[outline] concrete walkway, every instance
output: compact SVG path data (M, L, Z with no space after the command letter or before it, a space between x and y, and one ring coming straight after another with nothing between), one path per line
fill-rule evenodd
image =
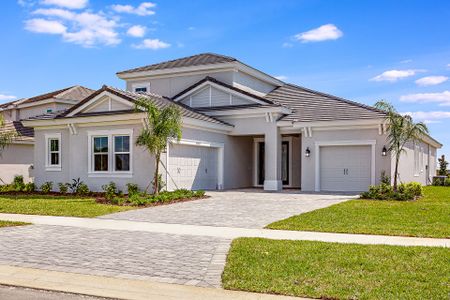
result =
M5 266L0 265L0 284L9 285L79 294L118 299L141 300L169 300L173 299L194 300L205 300L214 299L218 300L239 299L257 300L296 299L300 298L232 291L213 288L205 288L161 283L146 281L127 279L121 279L98 276L69 273L19 267Z
M33 215L7 214L0 214L0 220L19 221L42 225L51 225L103 230L111 230L158 233L179 235L212 237L226 239L226 240L242 237L255 237L282 240L304 240L330 242L364 244L378 244L406 246L450 247L450 239L421 238L409 237L356 234L328 233L318 232L296 231L240 228L176 224L156 223L121 220L99 219L93 219L70 217L39 216Z

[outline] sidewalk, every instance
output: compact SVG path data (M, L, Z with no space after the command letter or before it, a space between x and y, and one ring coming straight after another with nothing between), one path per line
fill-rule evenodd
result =
M255 237L282 240L304 240L343 243L370 244L378 244L406 246L450 247L450 239L422 238L394 236L354 234L330 233L317 232L256 229L224 227L204 226L176 224L156 223L133 221L104 219L65 217L44 216L11 214L0 214L0 220L19 221L43 225L49 225L96 229L150 232L182 235L201 236L206 236L230 239L242 237Z
M214 299L218 300L239 299L253 300L302 299L298 298L273 295L231 291L214 288L207 288L179 285L136 280L112 278L100 276L86 275L18 267L4 266L0 265L0 284L18 286L86 295L118 299L141 300L169 300L173 299L194 300L205 300Z

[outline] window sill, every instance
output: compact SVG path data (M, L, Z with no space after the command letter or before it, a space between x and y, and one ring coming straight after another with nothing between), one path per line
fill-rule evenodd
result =
M88 172L88 177L95 178L131 178L133 177L133 173L129 172L119 173L104 173L90 172L89 174Z
M50 166L46 166L45 170L51 172L58 172L62 171L62 168L60 167L54 166L56 167Z

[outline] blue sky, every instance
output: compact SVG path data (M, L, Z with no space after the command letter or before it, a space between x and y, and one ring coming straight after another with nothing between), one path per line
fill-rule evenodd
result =
M214 52L232 56L261 70L290 82L368 104L384 99L393 103L400 112L410 112L418 120L426 121L434 137L446 145L441 152L450 157L450 14L450 1L379 1L288 1L161 1L149 2L125 0L110 1L90 0L10 0L1 2L0 19L0 31L3 41L0 50L0 103L17 98L27 97L77 84L96 89L105 84L124 87L124 83L114 75L117 71L202 52Z

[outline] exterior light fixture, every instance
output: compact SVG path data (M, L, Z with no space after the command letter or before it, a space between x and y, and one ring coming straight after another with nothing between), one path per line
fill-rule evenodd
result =
M305 157L310 157L311 152L308 146L305 151Z
M382 152L382 156L387 156L387 151L386 146L383 146Z

